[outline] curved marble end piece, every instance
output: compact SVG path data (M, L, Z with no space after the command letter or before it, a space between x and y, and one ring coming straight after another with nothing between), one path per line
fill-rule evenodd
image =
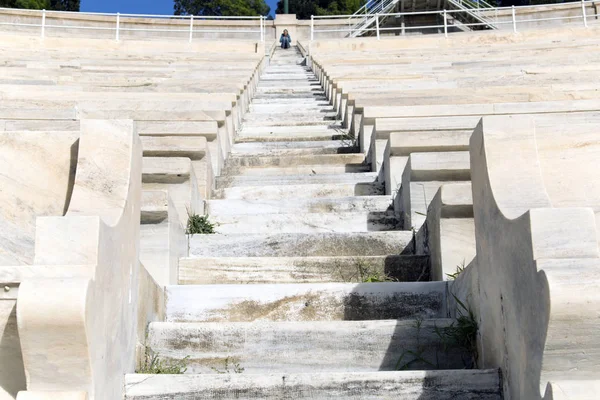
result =
M17 317L28 390L39 391L85 391L93 400L122 398L123 374L132 371L135 363L137 289L139 262L139 223L140 213L142 148L132 120L82 120L78 165L71 202L66 216L38 218L36 222L35 262L40 268L61 270L61 278L33 278L22 282L17 301ZM65 265L79 269L71 278L64 276Z
M600 139L592 137L591 132L597 132L597 127L574 115L544 116L485 116L477 126L470 141L472 184L477 246L476 264L479 272L481 367L502 367L504 374L504 390L511 398L540 399L549 380L585 380L597 378L600 371L600 337L596 334L600 329L600 321L597 317L600 306L600 264L595 206L577 185L585 185L591 193L595 193L600 184L600 176L583 175L593 181L583 182L576 178L566 178L597 166L588 152L600 149ZM568 139L561 136L566 131L570 132Z
M66 213L73 187L77 160L79 132L27 131L18 131L14 132L0 132L0 265L9 266L33 264L34 252L35 220L39 216L62 216Z

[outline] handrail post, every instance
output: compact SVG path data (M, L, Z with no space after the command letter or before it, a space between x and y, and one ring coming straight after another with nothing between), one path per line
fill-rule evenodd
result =
M515 33L517 33L516 18L515 7L513 4L512 9L512 13L513 31Z
M443 11L444 28L444 32L445 38L448 38L448 34L447 17L447 12L445 8Z
M120 21L120 13L117 13L116 20L116 41L119 41L119 37Z
M191 43L193 39L193 24L194 16L192 15L190 15L190 19L189 36L189 43Z
M263 42L265 41L266 25L266 20L264 16L261 16L261 20L262 24L261 29L261 41Z
M314 17L315 16L311 15L311 41L314 40Z
M380 40L380 36L379 21L379 13L377 13L375 17L376 18L375 23L376 21L376 29L377 39Z
M584 27L587 28L588 26L587 22L587 18L585 4L585 0L581 0L582 11L583 17Z
M46 11L44 8L42 11L42 16L41 33L41 38L44 38L45 36L45 27L46 15Z

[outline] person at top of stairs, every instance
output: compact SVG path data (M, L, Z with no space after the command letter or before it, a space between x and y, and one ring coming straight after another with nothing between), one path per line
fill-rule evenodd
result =
M289 48L291 44L291 37L288 32L285 28L280 38L281 47L285 49Z

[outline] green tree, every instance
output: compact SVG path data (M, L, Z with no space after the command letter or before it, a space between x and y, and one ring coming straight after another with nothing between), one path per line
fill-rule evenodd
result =
M249 16L268 15L270 8L263 0L174 0L174 14L177 15L232 16Z
M79 11L80 7L80 0L0 0L0 7L10 8L31 9L42 9L62 11Z
M311 15L350 15L355 12L364 4L365 0L289 0L289 12L296 15L298 19L310 19ZM278 0L276 13L283 13L283 0Z
M50 6L52 10L63 11L75 11L79 12L80 10L80 0L50 0Z

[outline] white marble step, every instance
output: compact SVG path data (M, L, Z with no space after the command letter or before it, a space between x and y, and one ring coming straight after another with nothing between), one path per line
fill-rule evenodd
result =
M390 212L347 212L345 213L296 213L292 214L230 215L212 216L213 220L219 224L218 229L219 233L271 233L305 233L328 232L366 232L398 230L402 228L400 221Z
M230 215L239 215L243 214L254 215L312 212L330 212L334 213L351 212L382 212L388 210L391 205L391 198L388 196L353 196L347 197L316 199L311 198L305 199L293 199L283 202L275 200L267 200L263 199L251 200L228 199L224 200L211 199L206 202L206 210L208 214L215 217Z
M235 173L235 176L220 176L224 180L238 176L250 178L257 178L261 177L267 180L272 179L279 175L282 180L287 176L299 175L310 176L322 176L336 174L347 174L366 173L371 171L370 165L364 164L346 164L336 165L337 164L326 165L318 164L320 165L300 165L288 167L232 167L226 170L229 173ZM304 156L301 152L298 156Z
M330 122L336 119L337 113L331 110L321 112L322 109L300 110L288 110L286 111L282 110L278 113L274 113L272 110L267 112L257 113L252 111L244 116L243 126L249 126L249 122L258 123L271 124L275 122L281 124L285 123L288 125L296 124L302 122L308 123L313 122Z
M331 107L331 105L327 99L323 96L319 97L320 96L312 96L304 98L271 98L266 96L264 97L255 97L252 101L251 107L255 106L272 105L287 107L291 109L296 106L300 107L303 106L316 106Z
M279 118L283 116L287 118L292 113L296 114L301 112L306 114L315 115L324 115L327 113L333 113L334 111L333 107L327 104L320 104L314 101L308 102L302 102L283 104L274 101L272 102L268 102L252 104L249 108L249 112L245 116L246 118L266 114L276 114Z
M226 163L226 168L243 167L286 167L306 165L336 165L361 164L365 162L365 156L361 153L351 153L349 154L319 154L300 156L233 156L228 159Z
M405 253L410 255L413 250L413 235L411 231L368 232L352 233L293 233L271 234L218 234L218 227L216 227L217 234L205 235L192 235L189 240L189 257L283 257L342 256L367 256L390 255Z
M190 179L192 169L192 165L190 159L185 157L143 157L142 180L145 183L181 183Z
M248 285L244 284L206 285L172 285L165 288L166 307L165 322L221 322L282 321L322 321L444 318L448 314L446 309L448 282L432 282L337 283L260 284Z
M365 183L375 183L377 179L377 172L371 172L345 173L324 174L317 174L307 173L299 175L277 175L265 174L264 176L256 175L247 176L242 175L225 176L216 178L216 190L220 189L236 187L261 187L266 185L271 186L312 184L316 184Z
M445 131L442 130L438 131L417 131L395 132L391 133L389 141L390 151L390 156L407 156L412 153L419 152L460 151L467 151L469 146L469 138L471 137L473 130L455 130Z
M141 224L159 223L168 218L168 190L142 190L141 207Z
M215 374L153 375L129 374L125 376L125 398L129 400L165 400L174 399L183 400L206 399L280 400L285 399L308 400L378 400L391 399L414 400L502 400L502 387L500 373L496 370L466 370L458 369L438 371L398 371L364 372L287 374L283 373L253 374L243 373Z
M179 259L179 284L185 285L192 284L237 284L282 283L364 282L369 276L392 279L401 282L428 281L430 276L429 257L413 255L386 255L384 256L295 257L188 257Z
M311 80L308 76L295 79L278 79L262 80L257 86L257 88L265 89L274 88L285 88L289 89L304 88L311 89L316 88L320 88L320 84L318 82L314 77Z
M329 135L329 140L331 140L333 136L345 135L346 131L339 125L330 124L332 126L322 126L318 125L314 126L310 125L305 126L279 127L252 127L244 126L239 134L239 138L260 136L263 137L277 136L281 138L289 138L286 140L291 140L296 136L306 137L315 136L321 136L321 137Z
M410 178L411 181L459 181L463 180L466 181L470 180L470 156L468 151L457 151L453 152L440 152L412 153L410 156L410 167L411 171Z
M257 127L261 128L280 127L286 127L291 128L307 126L321 126L325 127L336 124L336 119L325 119L320 115L315 116L308 116L310 117L303 116L296 118L292 118L288 119L284 117L261 117L256 119L243 121L242 129Z
M448 326L454 321L450 319L426 319L417 323L413 320L330 321L274 322L216 322L192 323L154 322L149 325L147 342L150 349L164 360L181 360L187 357L187 373L211 373L213 368L223 368L225 359L234 360L248 374L254 373L361 372L391 371L401 368L410 370L464 368L469 357L464 350L451 346L445 347L435 330ZM415 360L416 356L408 352L419 354L422 360Z
M213 198L218 199L262 200L279 200L324 198L358 196L365 196L384 195L384 190L383 185L379 183L335 183L333 184L305 184L283 185L274 185L234 187L213 190Z
M298 156L303 155L307 156L321 154L335 154L358 153L358 148L354 147L352 142L347 140L330 140L326 141L319 141L271 142L235 143L232 147L230 154L231 157L240 156Z

